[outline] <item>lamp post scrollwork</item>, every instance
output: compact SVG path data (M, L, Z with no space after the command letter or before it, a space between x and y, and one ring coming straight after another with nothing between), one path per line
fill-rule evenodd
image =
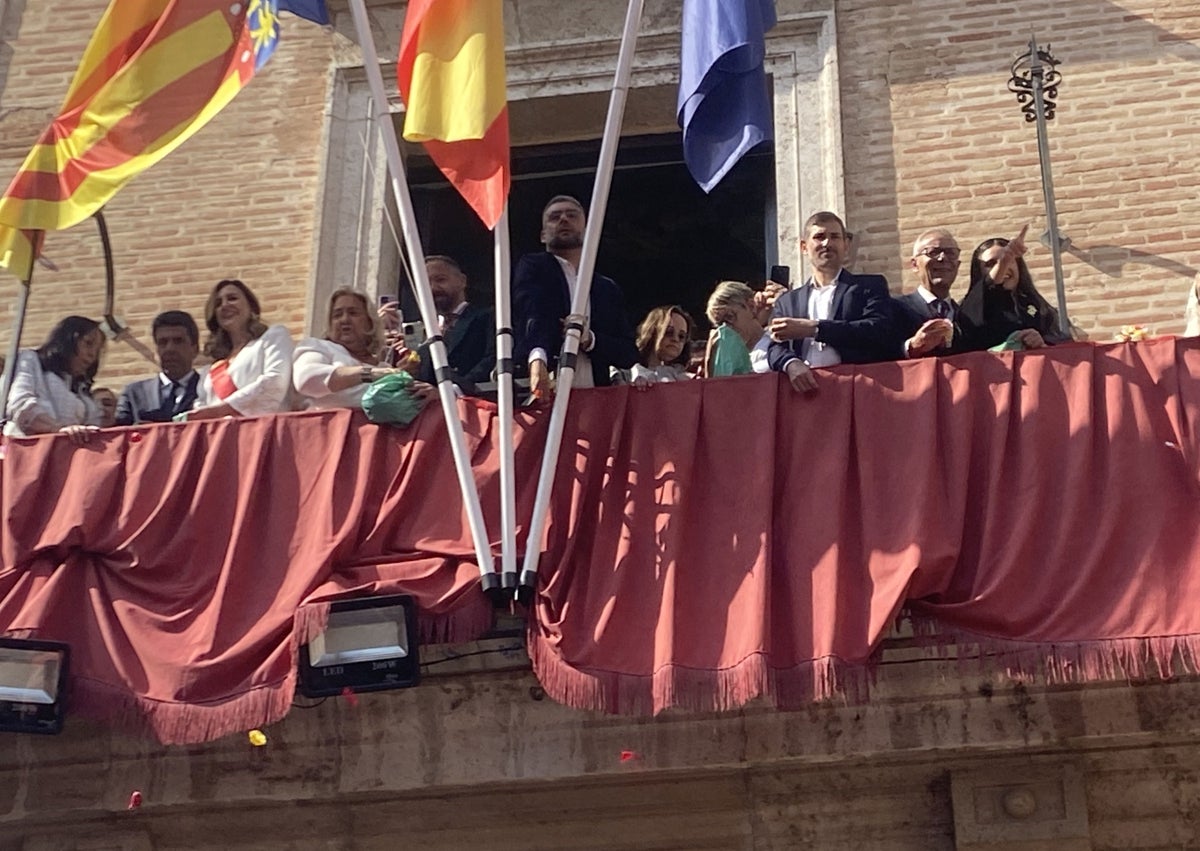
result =
M1059 86L1063 78L1057 69L1061 61L1052 56L1050 44L1041 49L1036 42L1036 36L1031 36L1028 50L1013 61L1007 88L1016 95L1018 103L1027 122L1036 124L1039 157L1048 231L1041 238L1051 249L1055 278L1060 329L1065 334L1070 334L1061 257L1062 251L1069 247L1070 241L1059 233L1047 133L1047 122L1055 117Z

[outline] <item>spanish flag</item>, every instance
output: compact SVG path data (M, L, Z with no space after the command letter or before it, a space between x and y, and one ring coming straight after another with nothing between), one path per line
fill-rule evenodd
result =
M170 153L209 121L236 95L273 53L278 39L277 0L111 0L86 48L59 114L35 145L0 202L0 266L24 275L19 259L28 255L12 230L37 231L65 229L91 216L131 179Z
M502 8L502 0L410 0L400 45L397 78L406 109L404 139L423 143L431 158L488 227L493 229L503 211L510 185L509 136Z

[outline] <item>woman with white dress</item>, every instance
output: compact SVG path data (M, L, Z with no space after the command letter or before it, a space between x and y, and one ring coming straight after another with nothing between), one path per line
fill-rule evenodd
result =
M185 416L187 420L265 415L290 410L291 374L293 343L285 326L276 324L269 327L260 320L261 305L251 290L240 280L221 280L214 288L205 307L206 323L210 333L203 352L215 360L200 381L195 408Z
M340 288L331 295L325 338L306 337L296 346L293 363L293 382L295 390L303 397L303 407L310 409L339 408L361 408L363 394L372 381L400 370L380 363L381 337L367 297L362 293L349 288ZM415 381L410 391L420 398L431 398L436 392L430 384Z

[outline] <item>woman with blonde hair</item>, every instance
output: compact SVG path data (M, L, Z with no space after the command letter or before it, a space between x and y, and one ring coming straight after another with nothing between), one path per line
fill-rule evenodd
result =
M363 395L368 385L375 380L400 370L380 363L382 338L376 318L366 295L351 288L338 288L330 297L325 338L305 338L296 346L293 364L293 382L295 389L303 398L303 406L311 409L334 408L361 408ZM423 398L434 396L434 387L416 381L411 388L413 395Z
M754 291L745 283L732 281L720 282L708 299L706 314L715 327L710 335L705 360L705 376L720 377L752 373L750 352L763 336L763 326L760 316L762 312Z
M280 324L269 326L262 322L260 303L249 287L240 280L226 279L217 283L207 301L205 310L206 324L210 333L203 352L215 360L199 383L196 407L185 416L189 420L216 418L228 416L256 416L289 410L293 343L286 327Z

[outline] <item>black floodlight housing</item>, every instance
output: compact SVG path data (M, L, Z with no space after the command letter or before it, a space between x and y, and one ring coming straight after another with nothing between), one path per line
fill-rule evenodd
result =
M398 595L332 602L326 631L312 639L300 652L299 691L307 697L321 697L340 694L346 691L365 692L411 687L419 682L419 666L416 609L411 596Z
M65 712L66 692L69 664L69 646L64 643L47 641L0 638L0 731L45 734L61 733Z

